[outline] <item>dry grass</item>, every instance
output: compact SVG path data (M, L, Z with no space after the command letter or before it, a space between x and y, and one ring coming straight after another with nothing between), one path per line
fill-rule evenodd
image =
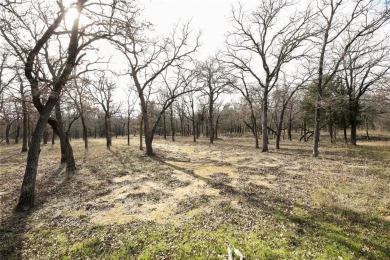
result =
M300 252L296 258L333 258L344 242L345 249L341 250L340 256L382 257L390 253L373 242L364 249L360 232L366 232L368 223L361 223L354 229L354 221L376 221L370 228L377 230L389 227L390 211L390 141L360 142L358 147L322 143L320 159L311 158L310 144L302 142L285 142L279 151L273 149L267 154L253 148L252 138L225 138L210 146L205 139L195 143L186 138L173 142L156 138L154 146L157 156L153 158L146 157L135 145L135 140L129 148L124 139L113 139L114 145L110 151L104 148L104 140L91 140L89 151L84 151L81 140L72 141L79 171L69 177L59 163L59 146L43 145L37 181L37 200L35 209L30 215L17 217L11 212L16 203L25 165L25 154L20 154L17 145L1 146L0 192L1 200L2 239L17 238L15 244L5 243L2 249L3 255L20 256L35 259L73 255L72 246L84 237L73 230L89 230L94 227L129 226L139 225L180 228L218 231L225 226L223 233L229 238L230 228L249 232L240 243L248 256L271 258L280 254L280 258L293 258L294 251ZM339 225L345 225L345 236L348 241L333 241L336 246L329 251L311 252L317 245L316 236L324 237L324 241L331 239L320 232L336 232L344 237ZM35 235L49 228L67 230L66 243L54 242L48 238L37 242ZM261 252L255 250L255 241L269 241L261 237L264 232L269 236L279 245L281 251L266 248ZM53 252L48 249L38 257L36 248L45 244L59 243L64 251ZM105 250L88 254L112 256L118 253L114 248L122 246L114 243ZM145 244L133 248L133 256L146 256L151 249ZM377 237L385 247L390 245L386 230ZM163 258L182 258L167 249L161 249ZM216 249L203 257L213 258L222 253ZM180 244L178 234L172 233L173 240ZM227 238L215 238L217 243L225 243ZM280 233L280 229L285 230L283 239L275 236ZM355 240L361 241L356 245L345 246ZM294 242L298 234L303 241ZM135 235L139 237L143 233L138 230ZM263 230L253 234L260 226ZM19 228L14 228L15 223L21 224ZM203 227L195 227L199 221ZM285 245L285 238L291 241ZM212 238L220 233L212 233ZM62 231L57 234L61 239ZM123 241L118 236L114 238Z

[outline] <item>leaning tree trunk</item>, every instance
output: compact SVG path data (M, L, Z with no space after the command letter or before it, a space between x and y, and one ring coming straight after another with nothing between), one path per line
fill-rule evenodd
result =
M258 127L255 115L253 106L251 102L250 101L251 117L251 118L253 125L252 131L255 139L255 148L258 149L259 147L258 129Z
M149 117L147 113L146 112L146 108L143 115L144 127L144 134L146 150L146 154L149 156L153 156L154 154L153 148L152 145L153 137L152 132L150 128Z
M21 192L18 203L16 207L16 211L26 211L32 208L34 203L35 193L35 185L38 166L39 157L41 141L42 136L44 131L46 127L47 121L51 110L47 111L46 109L45 113L39 116L34 132L33 132L27 158L27 164L21 189Z
M164 140L167 140L167 122L165 112L164 110L163 121L163 126L164 136Z
M74 172L76 169L75 165L75 161L72 147L70 143L69 132L69 128L66 132L62 123L62 115L59 103L58 101L55 108L56 119L52 118L49 118L48 121L54 132L53 137L55 136L54 133L57 134L60 140L61 154L61 163L66 163L67 167L67 172Z
M73 173L76 169L76 165L75 161L72 147L69 140L68 135L67 133L63 131L62 126L58 121L52 118L49 118L48 121L54 132L54 133L58 135L60 140L61 154L61 163L66 163L66 169L68 173Z

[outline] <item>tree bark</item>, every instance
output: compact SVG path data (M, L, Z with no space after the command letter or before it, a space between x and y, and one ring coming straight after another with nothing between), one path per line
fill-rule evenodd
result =
M24 94L22 94L22 104L23 120L23 127L22 132L23 130L22 148L21 152L27 152L28 148L27 149L28 141L28 113L25 99L24 98Z
M344 143L347 144L348 143L347 132L347 127L348 126L344 125L343 130Z
M264 91L263 101L263 105L262 114L263 114L262 119L262 152L267 152L269 151L268 146L268 133L267 129L268 111L268 93L266 89Z
M170 115L171 127L172 141L175 141L175 131L174 118L173 109L173 105L172 103L170 107L170 111L171 117Z
M141 117L140 126L140 132L139 130L140 134L140 142L139 147L142 152L143 148L143 117Z
M288 128L288 140L291 141L292 141L292 118L291 111L289 115Z
M26 211L30 210L33 206L35 197L35 185L39 158L41 139L47 123L50 111L49 111L39 116L34 132L33 132L29 149L27 159L27 164L21 189L21 192L18 203L16 207L16 211Z
M214 140L214 135L213 112L214 108L213 95L211 95L209 101L209 122L208 126L209 134L209 138L210 144L213 144Z
M163 118L163 130L164 140L168 139L167 138L167 134L166 119L166 114L164 111Z
M194 103L192 99L191 106L192 116L192 120L193 136L193 142L196 142L196 138L197 134L195 120L195 116Z
M19 144L20 131L21 127L20 128L19 122L17 122L17 126L15 136L15 144Z
M49 117L48 121L54 132L59 136L61 149L61 163L66 163L66 169L68 173L73 173L76 169L76 165L74 157L73 150L68 137L68 133L64 132L62 128L62 124L59 123L59 121Z
M83 137L85 150L88 150L88 131L85 120L83 113L82 115L81 113L80 118L81 116L81 120L83 131ZM95 135L96 137L96 134Z
M112 144L111 129L111 119L109 113L110 112L106 112L105 117L105 123L106 139L106 145L107 149L111 149L110 148Z
M48 142L49 133L48 132L47 127L46 127L43 134L43 143L45 146Z
M130 114L128 114L127 123L127 143L129 147L130 145Z
M13 123L13 122L9 123L8 123L6 127L6 144L9 145L10 143L10 133L11 127Z

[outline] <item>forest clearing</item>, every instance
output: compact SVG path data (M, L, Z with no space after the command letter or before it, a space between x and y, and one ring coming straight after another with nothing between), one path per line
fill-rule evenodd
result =
M374 0L256 0L148 0L0 0L0 259L229 259L390 259L390 1Z
M176 142L156 138L155 143L156 156L149 157L139 150L135 140L128 147L125 138L113 139L113 145L110 150L104 149L105 139L91 139L88 152L84 150L82 140L72 140L78 171L69 175L60 164L59 144L42 146L36 192L36 205L30 214L14 212L23 175L26 154L21 154L19 145L1 145L1 166L0 170L1 188L1 226L0 235L2 259L203 259L227 259L227 247L238 249L248 259L388 259L390 255L390 140L361 142L359 146L323 143L319 158L311 158L311 142L286 141L282 150L272 150L268 153L261 153L253 147L252 138L234 137L224 137L211 146L204 138L193 144L190 138L178 138Z

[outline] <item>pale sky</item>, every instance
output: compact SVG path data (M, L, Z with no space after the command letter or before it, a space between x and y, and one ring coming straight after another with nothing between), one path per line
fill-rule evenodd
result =
M232 5L237 6L238 2L241 2L246 8L256 6L257 0L174 0L148 0L140 2L144 5L144 18L155 24L157 33L162 33L169 32L178 21L180 20L184 22L191 20L193 30L202 30L202 36L201 41L203 46L199 51L200 57L206 57L210 55L213 55L218 48L223 48L225 39L225 32L231 28L228 20L231 15L231 11Z

